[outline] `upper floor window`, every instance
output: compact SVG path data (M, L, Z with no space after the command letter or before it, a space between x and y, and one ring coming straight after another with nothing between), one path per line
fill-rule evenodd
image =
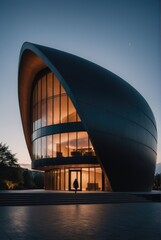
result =
M69 122L75 122L80 121L80 119L73 104L71 100L67 95L65 91L65 90L56 76L51 72L47 72L37 79L36 83L33 90L33 101L32 105L33 121L33 131L37 130L39 128L50 125L55 124L59 124Z

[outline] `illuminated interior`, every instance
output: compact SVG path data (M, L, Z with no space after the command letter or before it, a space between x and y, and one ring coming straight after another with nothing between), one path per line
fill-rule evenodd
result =
M36 83L33 90L33 131L34 131L42 127L49 126L49 125L65 123L70 122L76 122L80 121L80 119L73 104L70 99L67 95L64 89L57 78L52 72L47 72L49 73L44 74L36 79Z
M103 177L101 168L97 166L93 166L91 167L83 167L69 168L65 167L61 168L53 169L46 172L45 178L46 184L45 182L46 188L46 189L51 190L51 189L58 190L70 190L70 191L74 190L73 185L73 181L77 178L79 185L78 191L101 191L102 189L102 185Z
M45 70L39 73L35 79L35 83L33 87L32 102L32 115L33 137L39 130L47 128L49 126L60 125L60 133L48 134L41 136L34 137L32 143L33 161L44 159L59 159L59 166L55 165L45 168L45 185L46 189L61 190L73 190L73 186L72 184L75 178L78 178L79 186L78 190L89 191L91 190L98 191L103 189L103 174L99 164L92 164L92 159L90 164L80 163L76 164L76 163L63 166L60 161L66 158L70 159L75 158L87 159L96 156L91 142L86 131L71 131L61 132L61 125L69 123L74 123L76 124L80 122L80 118L72 102L57 77L49 70Z
M86 156L95 156L95 151L94 153L93 147L89 139L87 132L83 131L79 132L69 132L50 135L42 137L39 138L34 141L33 142L33 159L50 158L57 157L57 158L61 157L65 157Z

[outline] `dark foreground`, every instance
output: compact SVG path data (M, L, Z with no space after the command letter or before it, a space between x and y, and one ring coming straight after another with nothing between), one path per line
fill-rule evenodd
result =
M78 192L76 195L74 192L62 191L55 191L33 190L23 190L13 191L0 191L0 206L23 206L46 205L60 205L91 204L96 204L119 203L126 203L157 202L161 202L161 191L147 192L137 192L133 193L127 192L100 192L102 191L94 192Z
M140 203L126 203L104 204L55 205L45 206L0 206L0 240L18 240L20 239L25 240L80 240L121 240L119 239L128 240L161 240L161 203L157 202L144 202Z

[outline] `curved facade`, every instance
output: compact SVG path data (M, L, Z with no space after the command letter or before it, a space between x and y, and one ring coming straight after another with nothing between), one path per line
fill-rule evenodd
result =
M38 45L29 43L25 43L22 47L20 55L18 88L20 109L25 137L29 152L32 159L32 168L45 170L46 180L46 189L72 190L72 184L73 178L77 177L80 182L80 190L102 190L111 189L114 191L150 191L152 186L156 162L157 134L155 119L151 110L147 103L144 99L136 90L123 80L109 71L97 65L86 60L64 52Z

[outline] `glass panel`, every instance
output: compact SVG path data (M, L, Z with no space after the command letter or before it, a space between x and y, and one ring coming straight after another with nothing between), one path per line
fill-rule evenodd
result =
M60 84L57 78L54 76L54 124L58 124L60 121Z
M41 102L39 100L38 105L38 117L37 124L37 128L40 128L41 126Z
M58 169L56 175L56 186L57 184L56 190L60 190L60 185L61 187L60 181L61 183L61 178L60 169Z
M48 189L52 189L50 190L54 189L54 171L50 171L50 188Z
M89 150L88 143L88 137L87 132L78 132L78 138L77 142L78 146L78 150L81 154L82 155L87 155Z
M56 185L57 187L56 182L56 174L57 170L54 170L53 173L53 189L56 190L57 190Z
M53 145L52 140L52 135L48 136L47 137L47 156L48 158L52 158L53 148L52 150Z
M34 132L37 128L37 120L38 112L38 108L37 104L36 104L33 109L33 130Z
M89 151L88 155L90 155L95 156L95 152L92 144L89 138Z
M60 118L60 95L59 95L55 97L54 98L54 124L58 124L60 121L59 122Z
M90 168L90 183L94 183L95 182L94 179L94 168Z
M35 141L33 141L32 144L32 158L35 159Z
M41 149L42 147L42 153L41 151L42 158L46 158L47 157L46 148L46 137L42 137L42 145Z
M53 96L53 92L52 81L52 73L51 72L47 74L47 96L49 97Z
M48 187L47 189L49 190L53 188L51 188L52 186L52 182L51 175L51 171L49 171L48 174L48 180L47 178L48 182L47 188Z
M33 149L33 158L34 160L37 159L37 140L35 140L32 145L33 146L32 151Z
M44 99L42 103L42 127L46 126L46 99Z
M83 168L82 171L82 189L83 191L87 190L88 186L89 179L89 175L88 168Z
M62 157L61 149L60 138L60 134L57 134L53 135L53 156L56 157Z
M61 123L63 123L67 122L67 96L68 95L64 94L62 95L61 96Z
M68 133L64 133L62 134L61 135L61 148L62 156L64 157L68 157L69 156L68 149L69 151L68 138Z
M36 125L37 117L37 113L38 115L37 108L37 96L38 98L37 93L37 86L36 84L33 92L33 130L34 132L37 128L37 123Z
M77 155L76 148L76 132L70 132L69 135L69 156L76 156Z
M37 139L37 158L40 159L41 157L41 138Z
M69 190L69 170L67 169L65 169L65 190Z
M58 79L57 80L56 76L54 76L54 96L59 95L60 95L60 83Z
M52 98L48 99L47 104L47 125L51 125L52 123L52 99L50 99Z
M59 190L65 190L64 185L64 170L63 169L59 170L61 171L61 177L60 175L61 179L61 189Z
M46 75L42 77L42 99L46 99Z
M69 99L68 103L69 101L69 112L68 115L69 113L68 120L70 122L76 122L76 111L74 106L71 100Z
M61 94L66 93L65 90L61 84Z
M96 168L96 190L102 190L102 172L101 168Z

